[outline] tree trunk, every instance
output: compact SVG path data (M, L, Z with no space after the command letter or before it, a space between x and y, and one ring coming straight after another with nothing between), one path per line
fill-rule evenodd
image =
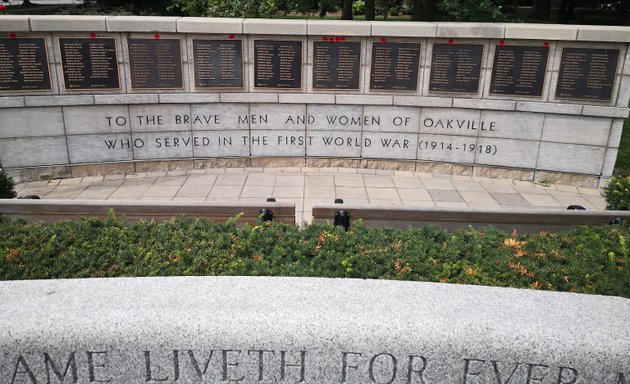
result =
M354 2L351 0L343 0L342 14L341 17L342 20L353 20L352 3Z
M551 0L534 0L532 11L532 16L537 19L547 20L550 18L551 4Z
M620 25L630 25L630 5L628 1L627 0L621 2L619 9L617 9L618 23Z
M365 20L369 20L370 21L375 20L375 0L365 0L365 6L364 10L365 14Z
M575 10L576 0L562 0L558 9L557 22L561 24L567 23L573 16L574 10Z
M436 0L415 0L413 5L412 16L412 21L434 21L436 12Z

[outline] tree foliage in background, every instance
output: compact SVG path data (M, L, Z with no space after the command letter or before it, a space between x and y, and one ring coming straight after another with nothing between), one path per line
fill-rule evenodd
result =
M171 0L169 10L180 12L185 15L190 16L227 17L262 17L272 15L276 13L278 9L275 0Z
M16 193L14 190L14 186L15 184L12 178L5 173L4 171L0 170L0 198L6 199L7 198L12 198L16 197Z
M309 16L315 13L322 17L329 13L337 10L341 5L341 20L351 20L356 16L365 16L365 20L374 20L377 15L386 19L390 16L402 14L412 15L412 20L417 21L447 20L452 21L508 21L509 17L502 12L501 7L491 0L362 0L356 1L348 0L203 0L170 0L169 10L189 16L238 17L263 17L273 15L279 11L285 15L294 12ZM142 0L146 2L161 0Z
M445 21L478 22L490 21L495 22L505 22L512 19L503 12L501 6L497 5L490 0L440 0L437 5L438 13L438 19Z
M85 0L85 5L94 7L95 6L102 9L116 9L116 8L127 11L130 14L165 14L171 1L169 0L138 0L131 2L123 0Z
M607 209L612 210L630 210L630 176L626 177L612 177L607 185L605 186L604 191L605 198L607 202Z

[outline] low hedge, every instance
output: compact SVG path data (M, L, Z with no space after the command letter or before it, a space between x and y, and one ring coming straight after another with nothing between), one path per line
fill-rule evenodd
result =
M203 219L179 218L159 223L143 221L129 224L111 215L108 220L87 219L79 221L67 221L49 225L32 224L0 218L0 279L84 278L91 277L201 275L302 276L391 279L459 283L603 294L630 297L630 274L628 248L630 229L618 226L576 227L568 232L528 234L509 233L490 227L480 230L471 229L449 232L434 226L402 230L367 228L357 223L346 233L342 229L324 225L310 225L300 229L292 225L267 224L237 226L233 219L224 224L216 224Z

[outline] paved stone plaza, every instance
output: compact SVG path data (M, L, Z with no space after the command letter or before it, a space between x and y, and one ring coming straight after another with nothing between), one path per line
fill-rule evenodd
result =
M296 220L310 222L313 203L332 203L335 198L341 198L348 204L361 203L376 207L398 206L419 207L539 209L563 209L572 204L579 204L588 209L605 209L605 201L598 190L573 186L552 184L548 186L525 181L385 170L336 168L217 168L203 170L158 172L65 179L17 184L16 189L19 196L34 194L46 199L125 200L164 201L199 201L237 203L264 202L267 197L275 197L278 202L294 202L296 206Z

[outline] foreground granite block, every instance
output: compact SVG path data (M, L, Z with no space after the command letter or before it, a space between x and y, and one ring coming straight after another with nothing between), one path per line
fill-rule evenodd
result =
M171 278L145 278L18 281L0 282L0 379L2 383L88 382L131 383L146 382L212 383L227 382L258 383L471 383L618 384L630 380L630 362L627 354L630 347L630 301L622 298L458 285L391 281L294 278L206 277L179 277Z

